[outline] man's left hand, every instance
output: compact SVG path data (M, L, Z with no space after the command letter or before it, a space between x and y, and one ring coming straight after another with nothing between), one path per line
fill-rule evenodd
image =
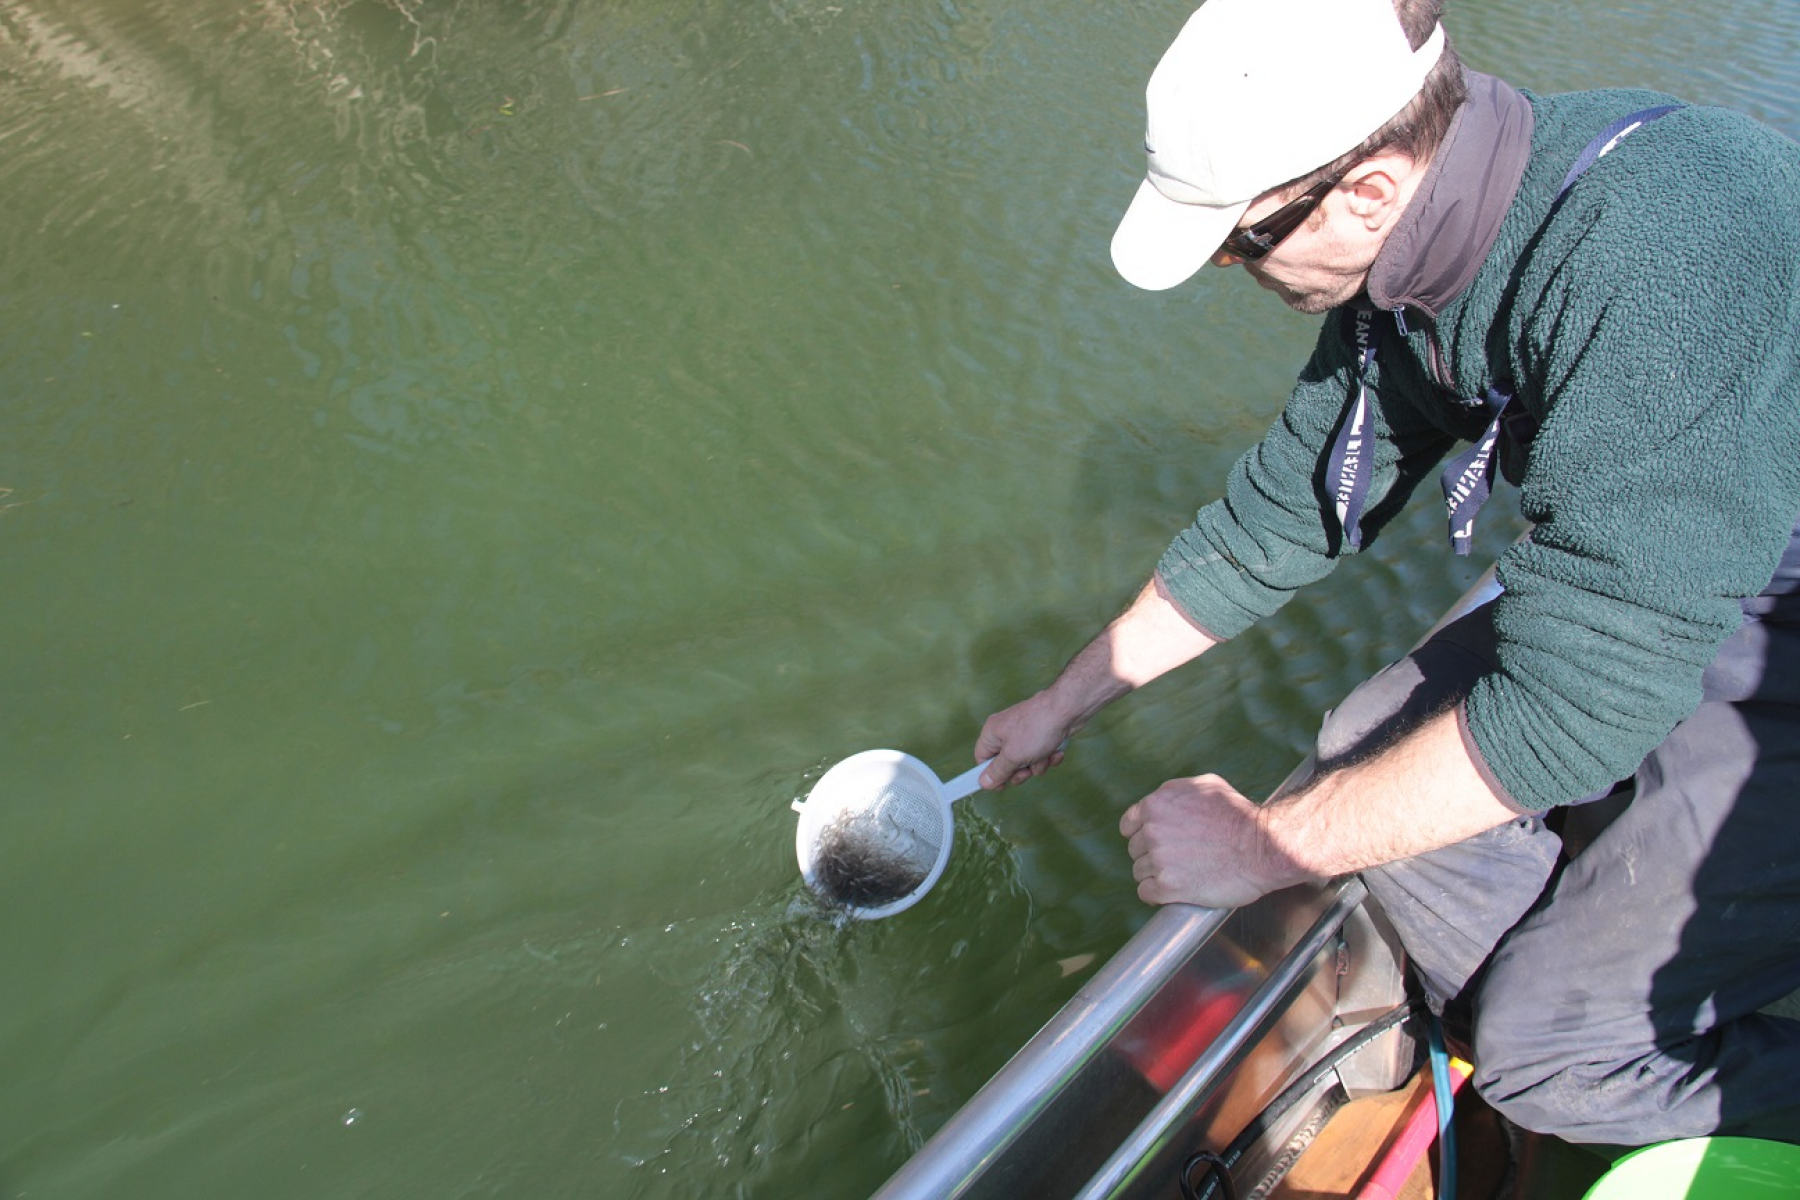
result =
M1216 908L1232 908L1247 904L1267 893L1311 878L1271 841L1260 808L1216 774L1171 780L1124 812L1119 831L1128 841L1140 898L1151 905L1181 902Z

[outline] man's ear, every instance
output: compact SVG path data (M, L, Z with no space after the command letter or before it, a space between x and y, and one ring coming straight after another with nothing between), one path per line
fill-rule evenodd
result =
M1350 172L1341 187L1346 194L1346 206L1351 215L1371 230L1379 229L1395 218L1411 193L1417 166L1410 157L1402 154L1379 154L1365 160Z

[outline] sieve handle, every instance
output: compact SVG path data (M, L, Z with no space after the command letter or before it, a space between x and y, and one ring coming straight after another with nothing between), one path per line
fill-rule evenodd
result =
M979 780L982 773L993 760L989 758L940 786L941 795L946 803L953 803L980 790Z

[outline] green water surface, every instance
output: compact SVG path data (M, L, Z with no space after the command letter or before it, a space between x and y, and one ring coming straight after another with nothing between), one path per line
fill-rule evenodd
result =
M1142 86L1186 5L1004 0L614 0L0 0L0 1052L0 1198L856 1197L874 1190L1144 919L1115 828L1118 811L1168 776L1210 770L1266 790L1303 754L1323 709L1410 641L1484 566L1450 559L1433 505L1264 627L1101 717L1050 779L963 805L951 870L923 905L889 922L840 929L805 898L793 863L791 801L841 755L889 745L960 771L984 716L1038 688L1138 586L1168 539L1272 418L1314 327L1228 272L1153 296L1116 279L1105 246L1141 171ZM1541 91L1630 82L1738 107L1800 135L1800 13L1790 1L1459 0L1448 18L1469 62ZM1517 528L1495 511L1481 534L1490 557Z

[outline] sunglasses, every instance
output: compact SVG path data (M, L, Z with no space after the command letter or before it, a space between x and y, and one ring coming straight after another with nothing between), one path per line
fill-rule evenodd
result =
M1241 260L1253 261L1262 259L1296 230L1325 197L1341 182L1342 176L1326 179L1252 226L1235 229L1221 244L1219 253Z

